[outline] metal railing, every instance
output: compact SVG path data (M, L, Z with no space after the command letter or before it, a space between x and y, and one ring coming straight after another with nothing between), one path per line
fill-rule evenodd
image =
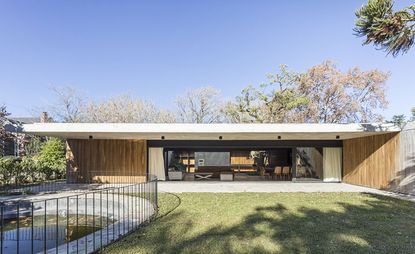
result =
M151 178L151 176L145 175L119 175L120 171L106 171L104 175L99 175L103 173L99 171L88 171L86 176L80 176L75 172L71 172L64 178L34 182L28 182L12 181L12 183L6 184L0 184L0 196L21 195L28 195L42 193L73 191L83 192L98 189L113 187L118 187L127 184L133 184L139 182L147 181L147 178ZM18 175L15 179L19 179Z
M157 190L157 178L148 176L146 182L105 187L101 189L79 193L65 192L50 194L48 199L38 200L38 197L30 199L13 201L9 199L0 203L0 254L8 253L92 253L116 240L149 223L157 214L158 210L157 201L158 197Z

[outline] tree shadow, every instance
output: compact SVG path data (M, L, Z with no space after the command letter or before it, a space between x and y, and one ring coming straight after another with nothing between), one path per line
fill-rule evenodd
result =
M152 227L151 233L143 231L138 238L130 236L119 242L126 253L225 253L370 253L415 253L415 204L410 202L371 194L361 194L365 198L360 202L335 202L336 209L321 209L302 206L295 209L289 208L278 202L272 205L256 207L254 211L241 218L238 223L230 225L222 225L218 223L194 234L194 224L186 211L173 211L160 218Z
M405 156L404 163L405 163L405 167L400 169L396 174L396 175L395 179L391 182L391 190L401 193L415 195L415 155L411 154Z

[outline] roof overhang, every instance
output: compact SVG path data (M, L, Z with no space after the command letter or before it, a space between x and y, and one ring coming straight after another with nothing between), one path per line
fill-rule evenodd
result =
M54 136L69 139L87 139L91 136L95 139L136 139L159 140L163 137L167 140L218 140L220 136L224 140L277 140L279 135L282 140L333 140L338 139L342 140L388 133L399 132L399 128L391 124L181 124L177 123L155 124L110 123L36 123L23 125L23 131L26 133L44 136Z

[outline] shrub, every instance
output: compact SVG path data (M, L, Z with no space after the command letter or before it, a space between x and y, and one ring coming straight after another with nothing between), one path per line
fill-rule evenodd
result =
M50 138L45 142L38 158L40 168L41 166L41 171L46 175L46 179L51 179L55 178L56 179L61 178L65 176L66 168L65 149L64 142L57 138Z
M22 177L21 182L32 182L43 181L45 178L44 174L41 171L41 169L37 160L35 157L26 156L21 158L21 160L19 164L19 168L20 172L18 173L23 176Z
M41 138L37 136L34 136L30 138L30 139L25 145L24 147L26 156L37 156L41 152L44 143Z
M11 156L8 156L4 157L0 157L0 180L1 184L9 184L14 183L12 182L18 178L14 177L17 175L18 171L18 158L16 157Z

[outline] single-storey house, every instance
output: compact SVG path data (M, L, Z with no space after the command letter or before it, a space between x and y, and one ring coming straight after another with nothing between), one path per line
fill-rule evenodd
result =
M415 179L414 132L414 123L409 124L403 130L391 124L182 124L176 123L154 124L106 123L36 123L24 125L24 132L44 136L54 136L66 139L67 145L67 176L69 182L132 182L144 180L147 174L155 175L161 180L250 180L342 182L382 189L393 189L405 192L413 192Z

